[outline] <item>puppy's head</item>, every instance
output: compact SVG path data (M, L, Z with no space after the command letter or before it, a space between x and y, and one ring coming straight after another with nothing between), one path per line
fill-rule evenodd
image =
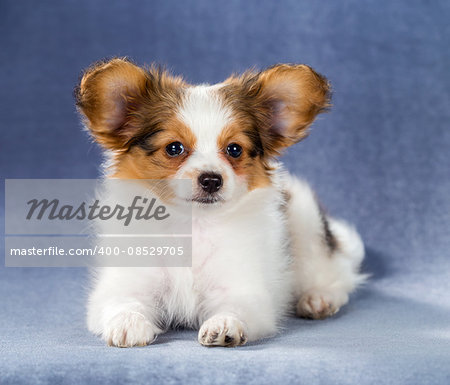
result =
M158 179L171 180L188 178L193 181L192 193L188 195L177 190L175 182L172 187L176 200L192 202L201 207L215 207L231 204L250 191L270 184L270 160L287 147L303 139L315 117L329 105L329 86L327 80L306 65L277 65L261 72L248 72L241 76L232 76L220 84L192 86L160 69L153 67L144 69L124 59L114 59L108 62L98 63L86 71L77 90L77 105L84 116L86 125L97 142L112 154L112 176L129 179Z

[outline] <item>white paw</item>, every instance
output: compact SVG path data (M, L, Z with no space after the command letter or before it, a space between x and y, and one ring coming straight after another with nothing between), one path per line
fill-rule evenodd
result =
M143 346L150 344L155 340L156 336L154 326L146 318L143 314L137 312L127 311L123 311L112 318L107 324L103 333L103 337L110 346L124 347Z
M337 313L341 306L345 305L348 301L348 296L346 293L319 291L311 291L302 295L298 301L296 310L299 317L314 319L323 319L331 316Z
M205 321L201 327L198 336L198 341L205 346L222 346L231 347L240 345L244 345L247 341L247 333L244 325L240 320L233 316L223 315L216 315Z

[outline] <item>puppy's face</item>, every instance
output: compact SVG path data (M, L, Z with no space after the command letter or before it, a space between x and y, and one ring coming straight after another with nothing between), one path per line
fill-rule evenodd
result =
M284 148L296 143L307 135L307 129L317 115L328 106L329 87L325 78L303 65L279 65L262 72L248 72L241 76L233 76L222 83L212 86L190 86L181 79L155 68L143 69L124 59L114 59L96 65L85 72L77 92L78 106L86 118L86 124L95 139L112 154L112 176L127 179L165 179L173 196L178 202L192 202L199 207L216 207L233 204L250 191L270 184L270 160ZM192 179L192 192L188 194L178 189L174 179Z

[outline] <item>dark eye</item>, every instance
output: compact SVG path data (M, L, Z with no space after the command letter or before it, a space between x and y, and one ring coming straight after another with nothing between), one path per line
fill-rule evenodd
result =
M182 143L178 142L173 142L166 146L166 151L169 156L174 157L181 155L184 151L184 147Z
M234 158L239 158L242 153L242 147L239 145L235 143L232 143L227 146L227 154Z

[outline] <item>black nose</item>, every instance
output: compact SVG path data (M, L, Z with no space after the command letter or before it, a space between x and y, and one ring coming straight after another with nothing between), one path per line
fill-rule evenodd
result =
M216 192L221 188L222 184L222 179L221 175L214 173L204 173L199 176L198 181L203 190L211 194Z

